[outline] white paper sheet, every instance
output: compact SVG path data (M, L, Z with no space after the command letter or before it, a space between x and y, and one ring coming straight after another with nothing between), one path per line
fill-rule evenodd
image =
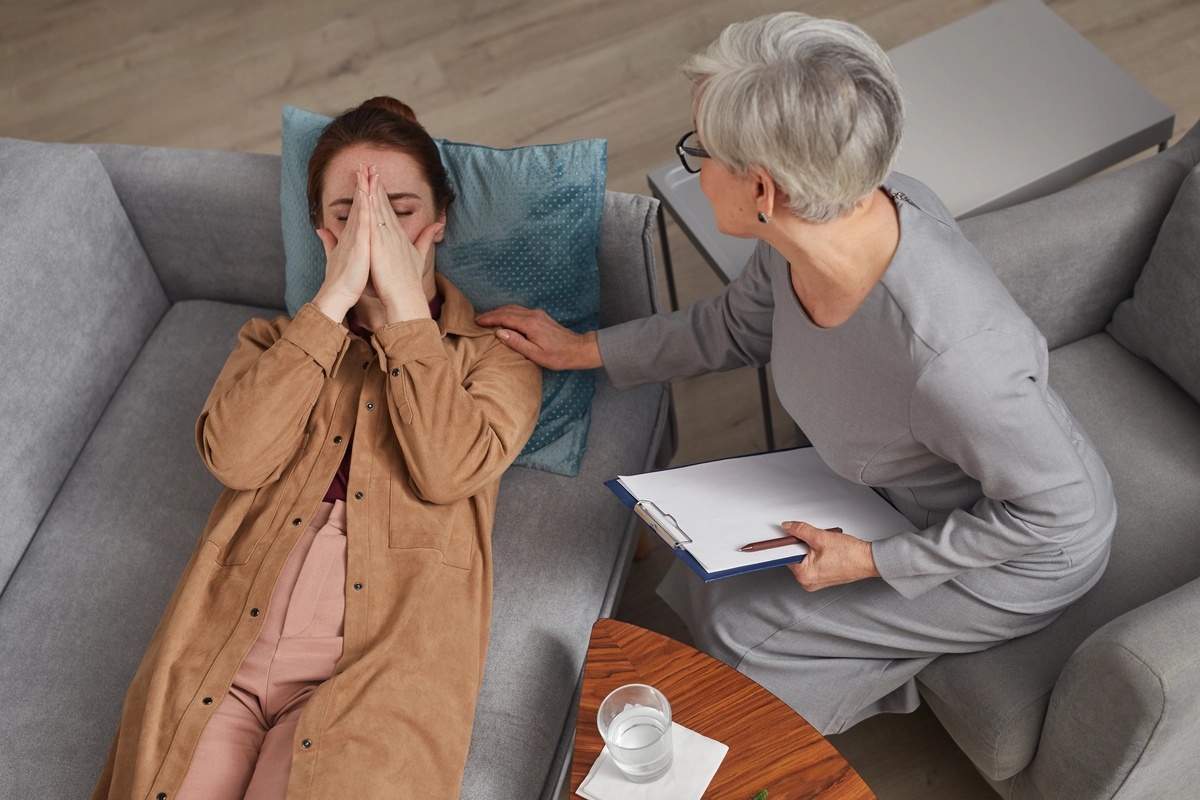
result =
M814 448L808 447L728 459L634 476L619 476L620 483L638 500L649 500L675 519L681 529L694 541L685 548L711 573L802 555L808 548L798 544L747 553L738 550L749 543L787 535L779 525L790 520L802 521L821 528L838 527L857 538L872 541L914 529L911 523L870 488L842 478L821 461Z

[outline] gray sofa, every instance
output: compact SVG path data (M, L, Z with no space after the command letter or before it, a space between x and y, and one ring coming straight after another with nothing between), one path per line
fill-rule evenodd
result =
M1109 566L1100 583L1043 631L978 654L941 657L920 674L921 693L957 743L1002 796L1016 800L1069 800L1073 798L1179 798L1200 796L1200 222L1200 126L1196 126L1167 151L1122 170L1041 199L966 220L961 226L1047 337L1050 347L1050 380L1093 439L1114 479L1119 515Z
M0 220L0 424L4 442L0 460L0 799L89 797L116 728L123 695L173 586L220 490L195 453L193 422L242 325L249 317L282 313L284 292L278 157L114 146L53 145L0 139L0 194L7 208ZM662 386L618 393L600 376L587 451L577 479L514 467L504 476L494 536L495 605L489 653L462 795L468 798L554 798L569 764L577 689L592 622L612 611L628 567L634 536L631 517L601 481L651 467L667 419L668 400ZM658 307L650 236L656 201L635 195L607 194L600 253L603 324L650 314Z

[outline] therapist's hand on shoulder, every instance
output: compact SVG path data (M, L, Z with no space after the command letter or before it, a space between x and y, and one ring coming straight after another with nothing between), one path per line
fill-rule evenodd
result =
M481 326L498 328L496 335L504 344L542 367L553 370L595 369L603 366L595 331L578 334L560 325L541 309L529 309L515 305L506 305L477 316L476 321Z
M810 551L800 563L786 565L806 592L879 576L873 557L870 543L838 531L821 529L803 522L790 521L782 523L783 530L808 544Z

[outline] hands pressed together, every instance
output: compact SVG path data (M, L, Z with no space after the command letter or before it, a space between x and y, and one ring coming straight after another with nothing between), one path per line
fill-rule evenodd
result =
M809 546L810 551L800 563L786 565L805 591L813 591L880 575L874 561L870 543L836 530L821 529L803 522L790 521L782 523L783 529Z
M399 223L376 167L360 164L356 174L355 189L344 229L339 237L326 226L316 230L327 255L326 277L313 302L322 312L335 321L342 321L350 309L363 297L376 298L382 305L387 324L430 316L428 302L423 285L423 277L430 260L434 242L445 226L441 220L424 227L412 241Z

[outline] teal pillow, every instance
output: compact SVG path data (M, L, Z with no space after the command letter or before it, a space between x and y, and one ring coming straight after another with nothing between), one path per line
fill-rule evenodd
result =
M437 248L437 270L458 287L479 313L511 302L543 310L561 324L579 334L599 327L599 281L596 257L605 192L606 140L591 140L505 149L435 140L457 198L451 206L445 239ZM325 252L311 225L306 198L307 165L317 139L331 118L285 105L283 115L281 199L286 268L285 301L291 315L314 296L324 278ZM590 405L596 384L592 371L544 372L542 405L536 429L515 463L570 476L577 475L590 424Z

